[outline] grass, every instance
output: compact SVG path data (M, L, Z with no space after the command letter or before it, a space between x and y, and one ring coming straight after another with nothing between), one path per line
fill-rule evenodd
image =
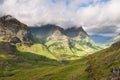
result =
M110 71L111 68L119 67L120 65L120 48L118 47L113 47L112 45L112 47L105 49L95 53L74 61L69 61L70 63L65 64L65 62L63 63L52 60L41 56L36 54L23 52L21 53L20 51L19 57L17 57L24 61L21 62L23 63L19 63L13 67L15 67L15 69L13 71L14 75L11 70L11 74L13 75L10 75L6 77L1 77L1 79L8 80L95 80L106 80L112 76L112 73ZM11 63L12 65L14 64L12 63Z
M58 39L59 40L54 39L48 40L45 44L46 46L49 50L56 58L60 60L63 59L72 60L86 56L89 54L90 54L101 49L96 48L94 48L98 46L95 46L95 44L91 42L90 44L89 42L89 46L86 42L86 41L80 39L76 40L77 39L73 40L75 39L69 39L69 41L65 40L66 38L64 40L64 38L60 40Z
M62 63L57 61L53 59L50 59L44 56L38 54L27 52L21 52L16 49L12 51L13 50L11 50L7 51L7 46L9 45L5 45L10 43L3 43L5 44L1 44L5 47L0 47L0 80L1 80L2 77L8 77L14 75L20 71L29 69L41 67L46 66L56 66L62 64ZM13 53L8 53L10 52L13 51L11 52Z
M34 44L30 46L17 44L17 49L22 52L29 52L33 53L44 56L51 59L55 59L57 58L53 56L47 48L46 50L46 47L41 44L37 43L35 44Z

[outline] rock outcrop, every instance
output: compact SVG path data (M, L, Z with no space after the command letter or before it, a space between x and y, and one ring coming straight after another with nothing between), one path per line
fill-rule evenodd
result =
M19 43L20 42L30 42L31 40L31 34L29 30L28 29L27 25L24 24L19 21L10 15L5 15L7 16L0 17L0 41L7 42Z

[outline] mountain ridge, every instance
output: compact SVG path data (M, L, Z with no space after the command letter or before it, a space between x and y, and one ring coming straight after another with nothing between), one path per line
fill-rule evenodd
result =
M6 15L2 17L0 17L0 35L1 39L0 40L6 41L4 40L11 42L16 42L14 43L21 42L30 42L32 36L29 30L28 29L27 25L24 24L19 21L15 18L10 15Z
M81 26L77 28L78 27L73 27L66 29L62 28L59 26L51 24L45 24L47 25L43 25L38 27L29 27L31 32L33 33L33 35L37 37L39 41L43 40L45 42L41 42L53 53L55 53L55 55L61 54L65 56L65 55L67 56L69 54L74 54L72 55L77 56L88 55L90 53L94 52L96 50L97 52L97 49L100 49L95 43L84 30ZM45 35L47 36L44 36Z
M82 27L83 26L77 27L74 26L66 29L65 29L61 27L54 24L44 24L46 25L36 26L32 26L28 27L32 30L31 31L31 32L35 32L33 31L35 30L38 30L39 28L39 32L43 31L44 32L45 29L47 31L43 34L44 37L47 33L48 35L49 30L53 29L53 31L57 29L59 29L60 30L62 34L66 35L68 37L72 37L70 38L75 37L79 35L80 35L79 32L82 31L88 36L89 36L84 30ZM43 33L40 33L40 35L41 34ZM35 29L33 30L32 29ZM71 32L72 32L72 33L71 34ZM81 35L81 36L82 36L83 35ZM41 35L41 36L42 36L42 35Z
M42 25L42 27L29 27L21 22L15 18L9 15L7 15L0 18L1 37L0 40L8 42L17 44L18 42L20 45L16 45L18 50L26 52L33 52L33 53L42 55L53 59L64 60L76 59L90 54L100 49L89 36L84 30L82 27L77 28L73 27L72 27L68 29L64 29L59 26L52 24ZM32 44L28 46L26 45L21 45L23 43L32 43ZM43 50L38 50L41 49L42 49L43 47ZM4 36L4 40L3 38ZM29 50L30 49L32 50Z

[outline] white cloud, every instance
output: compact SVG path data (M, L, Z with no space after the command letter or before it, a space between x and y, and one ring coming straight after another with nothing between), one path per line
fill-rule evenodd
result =
M57 1L56 3L52 3L51 0L1 0L0 3L0 15L10 14L12 15L21 21L28 25L37 25L41 24L52 23L60 25L64 27L65 28L71 27L71 25L76 25L78 26L83 25L86 31L91 34L103 34L110 35L112 36L114 34L119 33L120 29L120 8L119 10L120 4L120 0L111 0L107 2L101 2L101 0L69 0L69 4L66 5L66 0L55 0ZM107 29L104 27L111 28L107 31L103 29ZM83 4L85 4L86 5L81 7L79 6ZM103 31L100 32L99 30L95 30L98 29L103 30ZM114 31L111 31L111 29L114 29ZM89 2L93 1L93 3L91 3ZM109 32L111 33L108 33Z

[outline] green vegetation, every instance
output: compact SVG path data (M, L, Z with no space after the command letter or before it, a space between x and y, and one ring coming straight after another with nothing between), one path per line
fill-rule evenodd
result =
M99 46L97 46L83 29L82 27L78 28L73 28L75 27L68 29L64 29L58 26L49 24L48 25L44 25L40 27L35 27L29 28L37 41L45 46L50 52L54 56L59 60L74 60L85 56L89 54L91 54L101 49Z
M21 23L10 15L8 15L0 18L0 80L108 80L112 77L112 73L110 71L111 68L115 68L120 67L120 42L114 44L109 48L100 51L93 54L90 54L90 53L100 49L89 37L84 31L81 36L77 36L73 38L70 38L66 36L61 32L62 30L61 28L57 27L47 39L38 40L34 37L31 34L27 28L27 26ZM10 19L11 20L7 20L5 19ZM78 59L79 60L74 60L74 59ZM39 37L40 36L36 37L39 38Z
M17 66L15 70L11 71L10 71L12 75L10 75L6 74L7 77L1 77L1 79L10 80L15 80L13 79L20 80L95 80L105 80L109 79L112 75L112 73L110 71L111 68L119 67L120 65L120 50L119 46L113 46L107 49L102 50L96 53L89 55L88 56L78 60L72 61L68 64L65 64L66 62L67 61L59 62L45 58L41 58L39 55L35 56L35 54L27 53L21 53L20 52L19 57L22 61L23 59L22 63L17 63ZM2 54L1 57L6 58L8 58L8 56ZM3 71L5 75L5 73L7 72ZM9 63L12 64L13 66L13 63ZM15 67L14 65L13 69Z
M9 43L2 43L1 41L0 46L0 80L3 78L1 77L8 77L13 75L17 73L22 70L30 69L35 68L46 66L56 66L61 64L62 63L52 59L50 59L46 57L36 54L28 52L21 52L16 49L14 45L12 45Z
M56 59L49 51L46 47L39 43L35 43L37 44L30 45L30 46L22 44L23 45L17 44L16 45L18 50L22 52L28 52L33 53L39 55L45 56L52 59Z
M83 57L87 55L92 54L92 53L97 51L101 49L100 47L99 49L98 45L97 47L93 41L91 41L87 36L85 39L77 38L79 37L73 38L68 38L65 36L60 36L63 38L57 39L55 36L51 38L47 41L46 42L44 45L48 48L51 53L53 53L53 54L57 59L62 60L60 59L72 60Z

